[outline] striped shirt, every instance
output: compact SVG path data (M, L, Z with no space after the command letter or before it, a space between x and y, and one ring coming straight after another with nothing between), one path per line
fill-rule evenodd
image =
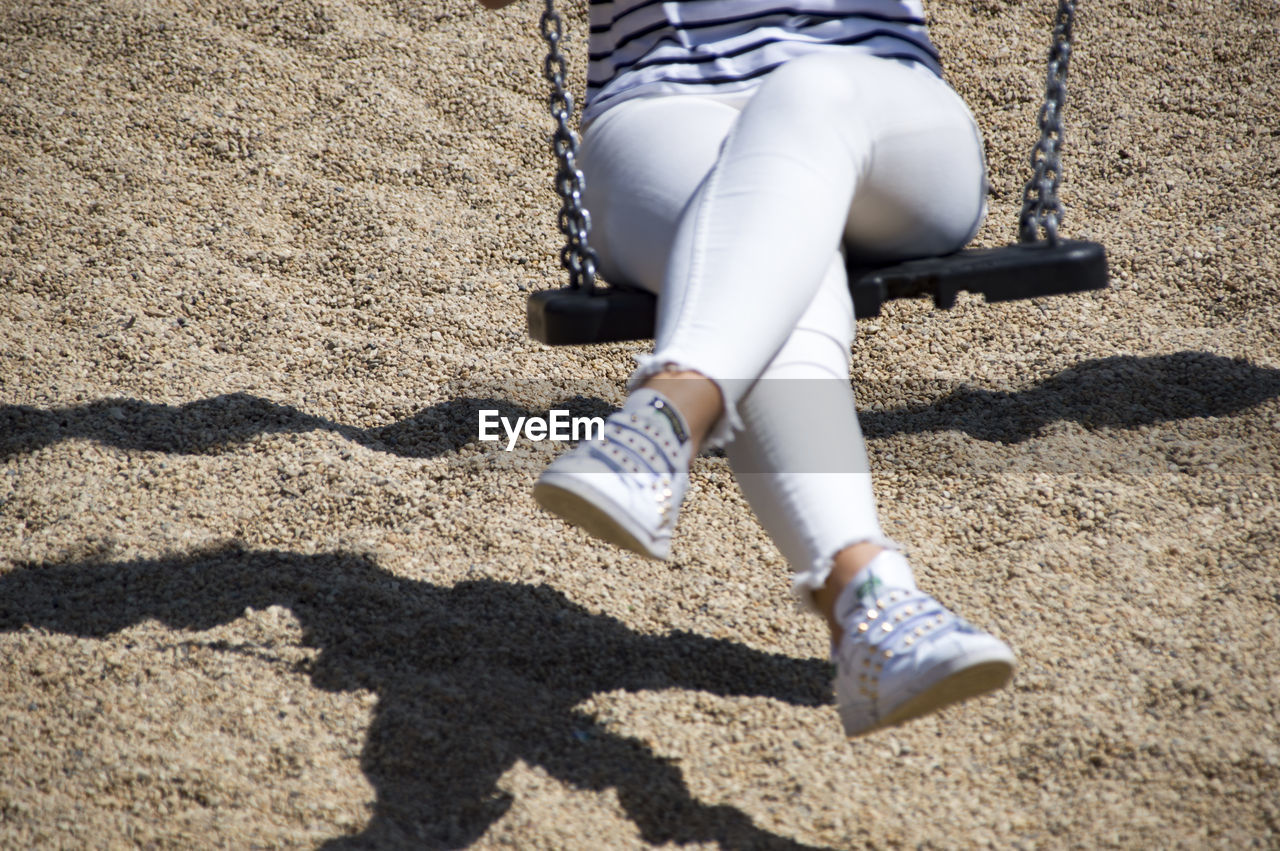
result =
M754 86L764 74L791 59L817 52L854 49L882 57L915 60L941 75L937 52L928 36L920 0L648 0L591 0L588 79L584 121L590 121L609 107L631 97L653 94L740 90Z

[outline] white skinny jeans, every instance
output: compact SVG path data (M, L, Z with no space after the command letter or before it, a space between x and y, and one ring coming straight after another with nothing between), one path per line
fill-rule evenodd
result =
M725 414L713 429L708 444L725 446L738 481L759 519L794 569L797 593L821 587L839 550L864 540L892 547L880 529L849 377L849 359L855 324L842 251L872 262L949 253L971 240L985 213L985 172L981 139L969 109L947 83L914 63L849 52L799 58L770 73L753 90L723 95L654 96L624 101L601 115L584 132L581 156L594 243L606 278L660 295L655 352L641 358L632 387L668 367L697 371L715 382L724 396Z

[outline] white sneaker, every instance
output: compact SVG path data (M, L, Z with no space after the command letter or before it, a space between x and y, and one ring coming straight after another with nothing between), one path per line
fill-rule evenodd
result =
M917 589L878 587L866 591L865 587L842 594L837 604L837 617L845 633L834 653L837 666L836 687L838 709L846 734L852 737L917 718L959 701L1003 687L1012 676L1016 659L1008 646L949 611L929 595Z
M679 508L687 488L692 449L687 428L678 412L659 393L643 389L631 395L622 409L606 419L603 440L585 441L555 460L543 473L532 491L537 502L544 508L597 537L654 559L668 559Z

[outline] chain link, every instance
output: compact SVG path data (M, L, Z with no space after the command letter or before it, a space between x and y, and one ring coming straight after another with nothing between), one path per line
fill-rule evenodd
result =
M541 33L548 46L548 53L544 63L544 77L553 87L548 103L551 115L556 124L551 143L558 165L553 186L563 202L558 217L558 227L567 240L560 254L561 265L569 274L571 287L591 291L595 289L598 260L596 252L589 246L590 216L582 201L586 178L577 166L578 138L571 125L574 103L567 86L567 63L560 49L563 38L563 23L551 0L547 0L540 22Z
M1064 213L1058 191L1062 176L1061 152L1064 136L1062 114L1067 95L1065 83L1070 59L1075 0L1060 0L1055 19L1049 56L1045 98L1038 116L1038 123L1041 135L1031 154L1032 176L1024 186L1023 203L1019 219L1019 240L1024 243L1040 241L1042 231L1049 244L1059 244L1059 229Z

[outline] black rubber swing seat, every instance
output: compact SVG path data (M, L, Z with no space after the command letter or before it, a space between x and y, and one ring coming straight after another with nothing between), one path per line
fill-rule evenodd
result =
M1056 244L1037 242L1018 243L997 248L969 249L943 257L919 259L885 267L849 269L849 285L858 319L878 316L885 300L931 296L937 309L951 309L960 291L982 294L988 303L1105 289L1109 274L1104 247L1096 242L1062 240ZM646 339L653 336L656 312L656 298L648 292L608 285L591 291L571 287L537 292L529 297L527 308L528 331L532 338L549 345L574 345Z

